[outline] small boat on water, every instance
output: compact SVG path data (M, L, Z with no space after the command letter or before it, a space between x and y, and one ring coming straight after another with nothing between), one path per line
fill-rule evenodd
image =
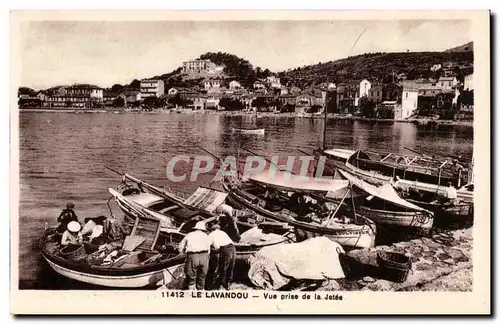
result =
M343 207L343 201L347 195L350 182L339 180L315 180L277 171L276 176L268 176L266 172L250 176L248 182L234 184L227 181L223 183L224 189L229 193L228 200L233 207L250 210L271 220L286 223L295 228L296 237L298 241L318 236L324 236L348 248L368 248L374 246L376 231L374 222L361 216L357 215L349 221L341 222L335 216L340 216L339 210ZM303 216L312 210L305 210L301 204L294 204L288 193L298 193L302 194L324 192L329 190L342 190L346 192L344 197L334 210L330 210L325 217L319 219L301 220ZM278 190L284 193L277 199L270 200L266 195L270 188Z
M264 135L265 133L265 128L239 128L231 127L231 129L233 133L237 133L239 132L243 134L247 134Z

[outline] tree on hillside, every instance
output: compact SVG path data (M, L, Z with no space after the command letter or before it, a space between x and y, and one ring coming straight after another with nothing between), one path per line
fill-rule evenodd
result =
M143 102L144 106L151 108L152 107L156 106L156 104L157 98L152 96L150 97L146 97Z
M226 111L235 111L242 110L245 108L245 104L239 100L237 99L227 98L225 97L220 99L219 104L220 107L224 107Z
M140 87L140 81L136 79L135 79L129 84L129 88L135 89L139 89Z
M111 88L112 91L117 92L122 91L124 87L123 85L118 84L114 84Z
M19 87L18 90L18 96L23 95L30 95L30 96L34 95L35 92L34 89L27 87Z
M125 104L125 99L124 101L123 97L120 96L118 97L113 100L113 105L116 107L123 107Z

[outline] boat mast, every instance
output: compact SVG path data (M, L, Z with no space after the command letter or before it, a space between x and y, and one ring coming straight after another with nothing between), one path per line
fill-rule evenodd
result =
M323 105L324 117L323 134L323 138L322 143L323 147L323 151L325 151L326 147L326 137L327 119L327 111L326 106L327 108L326 101L326 91L322 91L323 99Z

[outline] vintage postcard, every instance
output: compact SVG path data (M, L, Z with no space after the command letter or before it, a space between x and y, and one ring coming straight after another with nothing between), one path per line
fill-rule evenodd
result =
M484 11L19 11L11 13L11 314L490 314L490 12Z

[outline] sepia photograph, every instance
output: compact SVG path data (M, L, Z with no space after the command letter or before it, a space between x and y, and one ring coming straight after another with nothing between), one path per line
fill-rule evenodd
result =
M349 313L450 313L486 314L490 312L490 92L489 11L286 12L186 12L82 11L62 12L11 11L12 44L11 111L11 313L73 313L241 313ZM49 296L54 300L80 300L74 308L40 303ZM119 300L128 301L127 309L118 308Z

